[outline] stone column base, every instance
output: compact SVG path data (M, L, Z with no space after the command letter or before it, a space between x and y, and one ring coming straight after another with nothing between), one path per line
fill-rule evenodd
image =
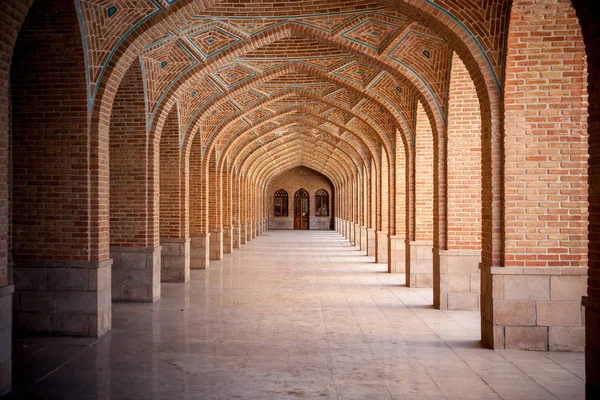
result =
M232 245L234 249L236 248L240 248L241 244L241 226L239 225L233 225L232 238Z
M161 246L156 247L111 247L110 252L113 260L112 271L112 295L113 301L122 302L152 302L157 301L160 297L161 263Z
M360 248L361 238L361 228L359 224L358 223L354 223L353 225L353 229L354 235L353 243L356 247Z
M340 225L339 230L340 228L340 233L342 236L342 237L346 238L346 221L344 220L340 220Z
M433 241L411 241L406 244L406 250L408 257L406 267L406 284L410 287L415 287L428 288L433 287Z
M240 245L242 245L246 244L247 240L247 228L246 224L241 224L240 227Z
M212 230L214 231L210 231L209 246L209 260L221 260L223 257L223 230L217 230L219 231Z
M163 282L182 283L190 281L190 238L183 239L163 238L161 241L162 250L161 255L161 281Z
M190 249L190 269L207 269L209 266L209 248L210 233L191 236Z
M12 320L13 314L13 301L14 285L0 286L0 396L9 392L12 387L12 328L13 324Z
M369 228L368 230L367 228L367 255L375 257L376 256L377 246L377 237L375 229L373 229Z
M583 351L585 343L585 330L581 300L587 289L587 268L553 267L538 268L532 267L490 267L481 265L481 275L482 341L484 345L496 349L514 349L552 351ZM591 325L592 330L597 326Z
M249 242L252 240L253 236L253 229L252 222L248 222L246 225L246 230L247 238L246 236L247 242Z
M361 226L360 229L360 242L359 246L361 251L367 252L368 244L367 230L366 226Z
M55 335L98 337L111 330L111 274L112 258L102 261L82 262L64 261L36 262L28 261L26 266L16 266L13 271L15 286L15 327L22 332Z
M600 397L600 336L598 332L600 328L600 300L585 296L583 299L583 305L585 308L585 322L587 326L586 330L585 341L586 381L586 399L594 399Z
M347 238L352 245L354 241L354 224L348 221L347 224Z
M376 263L388 264L388 236L387 232L381 231L376 231L377 240L376 243L377 246L376 251Z
M229 226L223 228L223 254L230 254L232 253L233 245L233 233L232 228L233 227Z
M444 310L479 310L480 300L480 288L479 265L481 258L481 251L455 250L449 250L433 249L433 279L434 307Z
M388 273L406 273L406 250L404 241L404 237L392 235L388 235Z

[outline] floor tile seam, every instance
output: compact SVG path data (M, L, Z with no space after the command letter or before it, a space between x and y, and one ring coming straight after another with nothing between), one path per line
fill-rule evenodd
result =
M503 355L501 351L490 350L497 354L505 360L510 364L512 365L518 370L525 376L526 376L532 381L540 387L546 392L551 395L554 399L559 399L556 395L549 390L540 383L533 377L528 374L520 367L515 363L514 363Z
M566 371L580 380L580 381L585 382L585 379L583 379L579 376L570 370L564 367L564 366L548 356L547 352L545 355L544 353L544 357L560 367L562 369Z

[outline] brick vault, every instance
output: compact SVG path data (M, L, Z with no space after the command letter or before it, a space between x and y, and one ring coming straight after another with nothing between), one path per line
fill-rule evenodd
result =
M405 274L408 287L432 287L436 309L481 310L482 344L493 349L561 350L582 351L586 345L588 394L598 390L600 298L599 142L600 129L598 59L597 7L583 0L435 0L268 1L260 0L93 0L47 1L5 0L0 5L0 212L1 392L10 390L11 332L100 337L111 329L111 301L158 301L162 282L188 282L191 269L204 269L270 228L298 228L292 216L304 189L311 206L307 229L334 229L395 273Z

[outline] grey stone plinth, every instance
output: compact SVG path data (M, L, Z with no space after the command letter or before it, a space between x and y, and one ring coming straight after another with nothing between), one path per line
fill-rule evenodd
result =
M243 245L247 243L247 224L241 224L240 227L240 244Z
M235 250L235 248L240 248L241 244L241 226L239 225L233 225L232 230L232 246Z
M223 253L226 254L231 254L233 249L233 229L231 226L227 226L223 228Z
M112 258L101 261L82 262L70 261L30 261L22 265L15 265L14 271L15 293L15 320L16 328L25 333L36 333L58 335L99 337L111 329L111 276Z
M367 255L369 256L376 257L377 245L377 235L375 229L373 229L369 228L368 230L367 228Z
M446 250L434 249L433 272L433 276L434 306L439 309L460 310L479 310L480 300L480 288L479 265L481 258L481 251L459 250Z
M210 232L209 249L209 256L210 260L222 260L223 256L223 230L214 230Z
M388 238L388 273L406 273L406 250L403 236L389 235Z
M195 235L191 236L190 249L190 269L207 269L209 266L209 246L210 232L205 234Z
M490 267L481 265L481 287L482 341L486 346L498 349L511 349L565 351L583 351L585 344L585 331L584 322L595 324L593 306L593 302L586 301L588 308L584 311L581 300L587 289L587 268L559 267ZM584 319L584 313L591 318L591 320ZM593 346L593 339L587 346Z
M191 261L190 256L190 247L191 239L189 238L184 239L162 238L161 240L162 250L161 255L162 259L161 264L161 281L178 283L187 282L190 280L190 265Z
M359 247L361 251L367 252L368 245L368 241L367 230L366 226L360 226L360 238Z
M144 248L136 247L111 247L111 257L113 258L112 273L112 291L113 301L134 302L152 302L157 301L160 297L161 265L161 246Z
M377 239L376 246L377 244L376 253L376 263L388 264L388 233L384 231L376 231Z
M11 390L12 382L12 348L13 306L13 301L14 285L0 286L0 396L6 394Z
M433 286L433 241L410 241L407 245L407 252L409 255L406 266L406 282L408 287L421 287L428 288Z

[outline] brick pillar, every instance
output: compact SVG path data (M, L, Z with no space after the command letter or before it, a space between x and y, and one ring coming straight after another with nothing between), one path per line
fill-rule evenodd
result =
M390 196L394 199L390 202L393 209L393 233L388 236L388 272L393 273L406 273L406 208L407 202L406 187L406 170L407 166L406 159L406 154L400 134L397 134L397 144L395 160L396 162L396 167L394 171L390 171L390 179L394 184L393 188L390 184Z
M114 102L110 128L110 232L112 265L112 296L114 301L131 301L152 302L160 299L160 273L161 251L159 233L159 189L159 136L146 134L145 106L142 67L139 61L135 61L121 82Z
M202 166L201 144L200 146L201 135L196 135L193 139L189 149L185 149L189 155L186 161L186 166L189 170L189 210L190 244L190 269L207 269L209 266L209 246L210 234L208 231L208 184L207 170Z
M414 192L414 216L415 220L414 233L414 239L407 242L407 250L408 256L406 270L407 275L406 280L408 287L433 287L433 158L433 136L430 122L421 103L418 101L417 112L417 120L415 132L415 157L413 158L415 175L413 188Z
M208 211L210 237L209 242L209 258L212 260L221 260L223 256L223 183L222 174L218 169L215 150L209 155L206 170L209 180L209 213Z
M234 225L232 228L232 243L233 249L240 248L241 246L241 225L237 224L239 225Z
M382 147L381 169L380 184L379 189L380 193L379 195L381 200L379 205L378 210L381 215L381 221L379 230L377 232L377 247L376 262L388 264L388 252L389 216L389 163L388 156Z
M513 0L506 63L504 139L504 265L482 265L482 338L484 343L494 348L513 348L539 350L582 350L584 345L583 311L580 298L585 292L588 259L587 252L588 185L587 180L587 110L585 50L577 18L570 2L555 0ZM524 74L523 69L534 69L536 74ZM561 54L557 61L553 54Z
M233 247L233 233L232 222L233 218L232 195L232 184L231 173L227 171L222 172L223 192L223 215L222 219L223 229L223 253L228 254L232 253Z
M600 397L600 337L598 333L600 325L600 276L598 272L600 268L600 189L600 63L600 43L597 32L597 16L600 12L600 3L581 0L574 0L573 3L576 8L586 45L589 76L588 80L589 106L589 165L590 183L589 200L590 204L589 229L589 266L587 288L587 296L583 297L583 305L585 309L586 336L585 341L586 383L586 398L591 400Z
M187 191L189 187L189 171L186 171L182 152L179 145L179 131L177 106L175 106L168 115L163 126L160 145L160 242L162 247L161 264L161 282L187 282L190 278L190 249L189 226L189 204Z
M478 310L480 293L479 263L481 258L481 121L479 103L474 85L466 68L456 53L453 60L450 80L447 133L447 201L448 213L446 231L440 233L445 236L446 248L433 248L434 294L434 306L441 309Z
M3 192L0 222L3 234L0 257L0 393L10 389L12 317L14 312L16 330L43 334L99 337L111 329L111 264L108 233L109 151L106 135L98 143L90 138L87 102L87 89L84 51L74 2L36 2L30 9L15 46L11 67L10 86L7 74L12 48L5 40L13 40L20 23L10 18L22 19L27 7L13 8L15 2L2 3L0 14L11 16L3 24L0 88L0 102L3 106L0 118L1 139L4 143L1 186ZM7 232L11 233L13 277L14 287L10 285ZM12 122L12 167L8 168L8 124ZM8 230L9 199L13 227ZM7 102L11 100L12 117L8 117ZM7 182L11 185L12 194L8 197ZM12 171L12 179L8 180L7 171Z

